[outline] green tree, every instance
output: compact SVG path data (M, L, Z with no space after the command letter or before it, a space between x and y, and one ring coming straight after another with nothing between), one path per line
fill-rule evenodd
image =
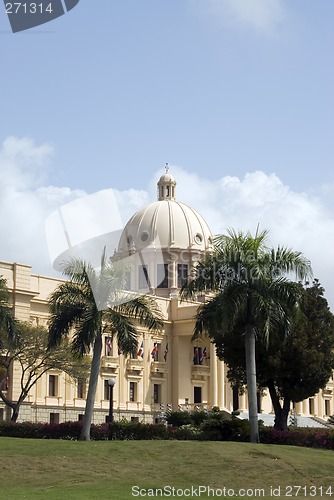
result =
M266 245L268 231L256 232L255 236L230 229L227 235L220 235L215 240L215 247L213 255L208 257L196 267L196 277L186 284L181 292L184 297L193 296L197 292L210 291L214 293L213 297L199 308L196 318L194 333L194 339L205 332L217 346L225 336L232 333L238 324L242 330L245 347L247 386L251 432L250 438L251 442L259 442L257 410L257 391L255 345L257 336L261 336L268 342L272 333L282 329L286 334L290 332L291 318L297 306L300 294L300 287L285 276L295 271L297 277L302 279L311 274L311 265L302 254L279 246L275 249Z
M275 413L275 429L280 430L286 430L288 426L288 415L292 402L298 402L313 396L324 387L332 375L334 367L334 317L324 296L324 290L318 280L314 280L312 286L303 288L300 284L301 294L300 313L294 320L290 333L283 343L278 336L272 336L269 343L258 342L256 354L257 378L258 386L261 391L268 387ZM238 343L237 338L242 334L240 329L224 339L217 349L228 365L228 377L234 385L241 385L246 382L245 353L242 344Z
M1 349L0 364L0 397L8 407L12 409L12 413L11 420L16 422L19 414L20 407L32 388L43 375L51 369L61 370L65 372L73 378L86 378L88 371L88 365L86 360L80 362L74 356L66 339L53 349L48 350L48 332L45 328L33 326L26 323L16 322L16 335L15 340L9 338L6 331L0 332ZM17 399L12 399L13 392L12 381L9 376L13 371L13 363L19 364L21 369L20 378L19 395ZM10 388L6 387L9 380Z
M49 304L51 316L49 326L49 346L56 346L64 336L71 334L72 349L76 354L83 355L93 349L90 376L81 436L82 440L90 440L90 431L101 361L102 343L102 334L105 330L112 336L116 336L123 354L136 354L138 347L138 324L145 326L150 331L160 330L163 326L163 321L161 313L155 301L149 297L136 295L124 291L126 280L126 273L121 264L107 260L104 253L101 263L101 271L97 271L89 264L77 259L72 259L63 265L63 272L70 280L60 284L50 297Z
M9 306L9 291L7 287L6 280L0 275L0 332L5 332L5 335L13 338L14 334L14 328L15 322L12 313L11 309Z

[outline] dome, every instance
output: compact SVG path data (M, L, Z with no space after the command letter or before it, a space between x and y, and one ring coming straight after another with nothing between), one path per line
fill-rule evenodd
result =
M206 222L198 212L189 206L175 200L175 196L176 182L172 175L168 173L168 166L166 166L166 173L159 178L158 185L158 201L152 203L137 211L131 218L126 225L121 236L118 251L119 253L127 252L131 249L138 251L145 247L164 249L169 249L192 250L198 253L212 251L212 234Z
M176 182L172 175L168 173L166 173L162 175L159 180L159 183L172 182L175 184L176 184Z
M161 176L158 182L158 200L144 207L135 213L130 219L122 232L117 251L113 258L126 261L129 270L128 279L128 289L140 293L148 293L165 297L178 297L179 291L192 273L197 262L206 253L211 253L213 248L211 231L202 216L196 210L185 204L175 200L176 182L173 176L169 174L167 165L165 174Z
M212 234L207 224L201 215L197 211L185 204L174 200L160 200L146 206L134 214L125 227L120 240L118 251L123 252L128 251L129 247L139 250L145 247L151 247L165 249L179 249L183 250L190 249L196 250L196 252L203 252L212 250Z

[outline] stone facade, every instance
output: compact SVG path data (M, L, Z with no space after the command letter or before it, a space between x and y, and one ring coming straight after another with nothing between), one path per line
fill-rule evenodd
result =
M236 402L226 376L226 367L216 356L214 346L206 339L191 341L194 324L194 317L203 297L198 297L198 301L180 301L179 290L184 276L203 253L212 249L212 237L207 224L196 211L175 201L175 181L169 174L162 177L158 184L158 201L134 215L121 238L116 258L122 258L125 252L134 253L147 234L159 235L163 260L168 266L168 273L164 278L163 287L158 281L155 287L149 286L147 292L154 296L164 316L164 331L160 334L152 335L142 329L139 344L142 350L134 360L118 352L117 342L104 333L103 354L95 404L94 423L105 423L109 410L109 392L108 379L115 378L116 382L113 392L113 402L115 419L123 418L149 422L157 420L168 404L173 410L200 407L210 408L216 406L229 411L235 410L237 405L240 411L247 410L247 394L239 396ZM84 412L87 385L81 381L70 379L68 375L54 370L46 373L31 390L20 411L19 421L48 422L59 422L81 419ZM37 325L47 325L48 317L47 298L60 282L58 279L33 274L31 266L17 263L0 262L0 274L7 280L12 308L16 318ZM326 388L313 397L295 405L296 414L310 415L325 419L334 412L333 397L333 379ZM20 367L15 363L11 370L8 396L14 400L19 396ZM261 408L264 413L272 413L271 398L267 395L262 398ZM0 400L0 418L8 419L10 415L4 404ZM155 263L153 251L149 266L153 273L160 264ZM133 272L133 280L138 288L138 262ZM151 251L155 243L152 239Z

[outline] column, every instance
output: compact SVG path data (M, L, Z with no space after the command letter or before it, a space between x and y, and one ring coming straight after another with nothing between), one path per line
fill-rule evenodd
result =
M218 388L218 405L221 409L225 407L225 380L224 367L224 363L218 359L217 362L217 368Z
M210 402L212 406L218 406L218 401L217 380L217 358L215 350L214 344L211 343L210 346Z

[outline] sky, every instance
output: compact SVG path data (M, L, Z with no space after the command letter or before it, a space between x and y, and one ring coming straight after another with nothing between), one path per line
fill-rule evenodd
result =
M334 29L334 3L330 0L315 1L259 0L80 0L76 7L56 20L33 29L12 34L3 3L0 4L0 55L1 59L0 104L0 260L32 264L34 273L53 275L44 223L52 212L66 203L107 190L117 199L124 224L134 211L156 199L156 183L167 161L177 182L177 200L188 203L204 216L214 234L223 233L229 227L254 233L258 224L270 230L270 242L302 251L311 261L315 275L326 289L325 294L334 312L334 164L334 67L333 63ZM77 224L85 228L84 217Z

